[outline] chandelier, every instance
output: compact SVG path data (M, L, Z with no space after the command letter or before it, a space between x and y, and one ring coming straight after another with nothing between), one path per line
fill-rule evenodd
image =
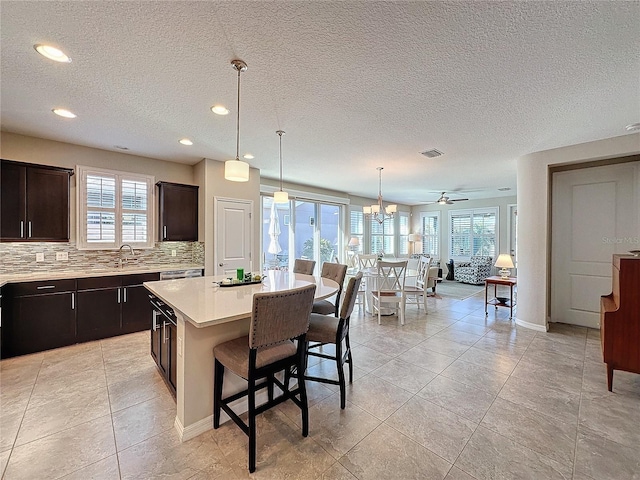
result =
M236 182L247 182L249 179L249 164L240 160L239 157L239 146L240 112L240 74L247 70L247 65L244 61L235 59L231 63L232 67L237 71L237 111L236 134L236 156L235 160L229 160L225 162L225 179Z
M378 203L368 206L363 207L363 212L366 218L370 218L375 220L381 224L386 220L393 218L397 208L395 204L384 207L381 192L381 173L384 167L377 167L379 174L379 186Z

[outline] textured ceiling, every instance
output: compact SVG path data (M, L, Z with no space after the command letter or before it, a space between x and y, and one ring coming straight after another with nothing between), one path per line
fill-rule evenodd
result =
M498 197L497 187L516 187L516 158L527 153L626 134L623 126L640 121L640 2L574 2L225 2L1 1L1 118L3 130L109 150L120 144L135 154L195 165L204 157L223 161L235 157L236 74L229 61L240 57L249 65L242 77L240 152L256 155L250 163L266 177L278 177L278 129L283 129L284 180L372 197L378 193L377 166L384 166L382 186L384 199L409 204L438 199L437 191L464 191L465 198ZM74 61L60 65L39 56L32 47L38 42L60 46ZM66 107L79 115L75 120L64 120L50 113L53 107ZM217 117L208 109L214 104L225 104L232 113ZM431 160L418 153L434 147L445 154ZM192 148L177 144L182 136L194 140Z

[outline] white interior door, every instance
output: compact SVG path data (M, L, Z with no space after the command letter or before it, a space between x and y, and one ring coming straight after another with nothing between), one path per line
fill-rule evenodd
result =
M215 241L215 251L214 262L216 275L226 274L235 278L236 268L242 268L248 273L252 268L252 256L251 248L252 244L251 221L253 206L253 202L249 200L220 198L214 198L214 205L215 217L214 221Z
M640 162L628 163L554 173L552 189L552 246L551 287L551 321L599 328L599 310L600 296L611 293L612 255L638 248L637 241L639 234L639 181Z

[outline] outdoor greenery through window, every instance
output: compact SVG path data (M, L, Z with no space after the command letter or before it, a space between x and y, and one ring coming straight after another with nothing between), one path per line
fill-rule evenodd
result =
M450 243L450 251L451 257L458 258L463 257L467 258L473 255L488 255L495 258L497 242L497 208L486 208L488 209L468 210L461 210L450 213L451 236Z
M152 230L153 214L152 201L154 178L150 176L79 167L79 184L78 189L79 201L78 224L79 229L78 246L84 249L103 249L116 248L125 243L137 248L149 248L153 246Z
M440 211L431 213L422 213L421 220L421 226L422 240L421 253L429 255L439 259Z

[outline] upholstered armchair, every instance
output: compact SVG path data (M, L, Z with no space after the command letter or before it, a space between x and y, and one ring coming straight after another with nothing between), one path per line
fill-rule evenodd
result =
M483 284L485 279L491 275L492 261L492 257L476 255L471 257L470 262L463 262L455 265L454 274L455 280L462 283L477 284Z

